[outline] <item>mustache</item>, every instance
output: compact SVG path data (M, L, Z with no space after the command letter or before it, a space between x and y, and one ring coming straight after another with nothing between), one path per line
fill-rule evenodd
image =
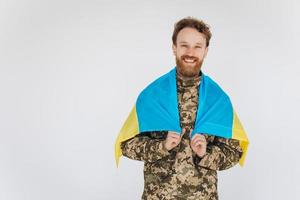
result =
M198 61L198 58L196 57L185 55L181 56L181 59L192 59Z

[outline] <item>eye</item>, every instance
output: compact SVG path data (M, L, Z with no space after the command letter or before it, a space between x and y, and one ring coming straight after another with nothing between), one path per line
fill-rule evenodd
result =
M187 47L187 45L181 45L181 47Z
M196 46L196 48L203 48L200 46Z

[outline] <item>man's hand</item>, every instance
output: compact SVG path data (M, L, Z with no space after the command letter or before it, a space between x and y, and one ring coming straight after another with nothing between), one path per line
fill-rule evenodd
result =
M192 139L191 142L191 147L194 152L201 158L205 155L206 152L207 142L204 135L199 134L195 134Z
M180 143L181 139L181 135L178 133L170 131L168 131L167 137L165 141L164 142L164 146L168 151L174 148Z

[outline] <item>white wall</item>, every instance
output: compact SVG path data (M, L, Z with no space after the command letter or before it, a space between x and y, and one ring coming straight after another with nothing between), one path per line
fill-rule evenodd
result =
M259 1L228 0L224 1L209 0L181 1L107 1L91 0L85 1L51 0L0 0L0 200L51 200L140 199L143 187L142 164L123 158L119 169L116 169L114 161L114 142L117 134L135 101L139 91L155 78L170 70L175 64L171 49L171 37L174 23L182 17L193 16L202 19L210 24L213 34L209 53L204 65L203 70L217 81L229 93L247 132L251 142L245 168L236 167L219 173L219 187L220 199L267 200L296 199L300 188L299 155L299 127L300 98L298 86L300 82L299 73L299 42L299 15L300 2L295 0Z

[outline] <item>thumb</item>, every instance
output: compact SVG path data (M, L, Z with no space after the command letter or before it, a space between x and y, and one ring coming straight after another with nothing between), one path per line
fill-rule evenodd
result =
M180 140L186 132L186 128L184 128L186 127L182 128L182 131L180 137L181 135Z
M196 134L193 134L193 127L190 131L190 135L189 133L190 138L194 138L192 137Z
M182 135L186 133L187 132L187 128L185 127L183 128L182 129Z

